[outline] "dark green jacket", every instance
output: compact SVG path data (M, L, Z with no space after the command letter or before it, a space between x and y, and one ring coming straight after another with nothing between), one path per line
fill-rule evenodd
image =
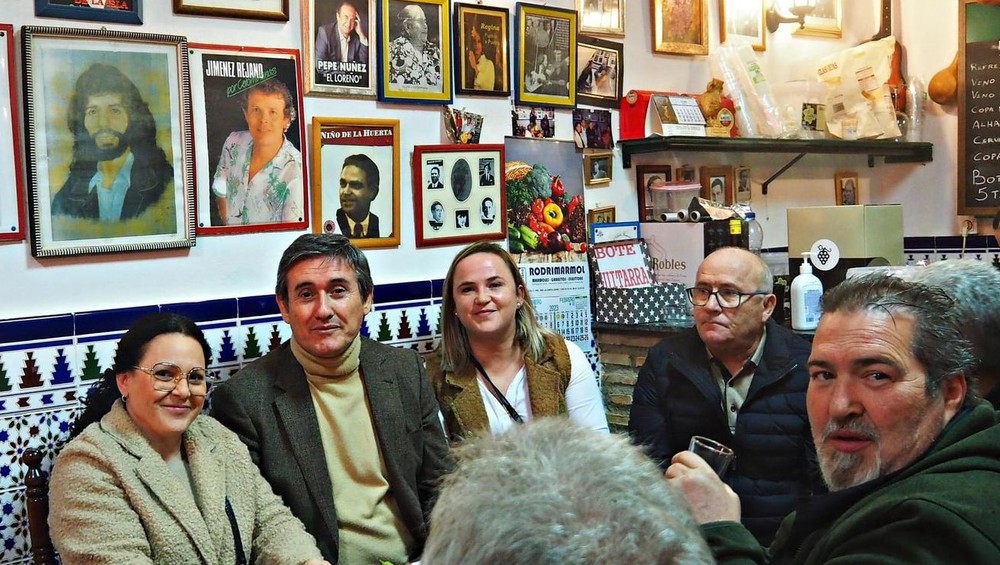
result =
M745 528L734 522L718 522L702 525L702 532L719 564L774 563L817 564L821 563L854 564L870 563L887 564L1000 563L1000 416L987 401L975 400L956 416L928 452L908 467L882 479L839 492L813 497L799 504L797 511L786 517L769 551L760 546Z

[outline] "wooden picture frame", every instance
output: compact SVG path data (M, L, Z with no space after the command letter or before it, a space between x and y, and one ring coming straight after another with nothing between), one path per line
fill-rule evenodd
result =
M312 167L312 203L314 233L341 233L351 238L353 244L363 248L377 248L398 247L400 242L400 121L392 119L313 117L311 153ZM361 222L361 235L355 235L356 222L350 217L352 213L366 216L357 219ZM378 177L377 187L373 187L371 179L376 173Z
M576 89L573 82L577 76L577 11L531 4L518 3L516 20L517 32L515 44L515 104L520 105L571 108L576 105Z
M656 165L636 165L636 174L637 209L639 221L653 221L652 208L652 196L649 190L651 185L655 182L660 181L665 183L672 181L672 170L670 165L664 164Z
M483 239L502 239L506 237L507 207L505 184L505 152L503 144L458 145L426 145L414 147L412 164L413 182L414 218L416 248L467 243Z
M584 167L583 171L584 185L590 187L606 185L612 181L614 153L610 151L594 151L584 154Z
M725 42L732 38L746 39L755 51L766 51L765 0L719 0L720 20L720 42Z
M807 15L803 26L795 29L791 34L797 36L809 36L841 39L843 24L843 11L842 0L817 0L815 8L811 14Z
M588 210L587 213L588 225L591 226L598 224L613 224L616 220L616 207L613 205L608 205L606 206L598 206Z
M25 236L25 208L24 163L21 156L20 122L17 98L16 63L14 47L14 27L10 24L0 24L0 241L22 241Z
M173 0L173 13L180 14L260 20L289 21L289 0Z
M699 171L699 176L701 187L700 197L728 206L734 204L734 170L732 166L702 166Z
M751 168L744 166L739 166L734 169L735 193L734 198L736 203L741 203L750 202L752 198L752 189Z
M851 171L842 171L835 174L834 182L835 192L835 199L836 205L855 205L860 204L860 186L858 173Z
M198 139L204 140L196 146L197 194L197 235L299 230L308 228L308 176L306 167L300 56L298 50L191 43L190 47L193 113ZM269 151L272 155L263 167L251 174L251 165L255 151Z
M687 55L708 55L708 11L707 0L678 0L668 3L663 0L650 0L652 19L652 48L654 52Z
M195 240L192 126L188 47L185 37L113 31L26 26L22 28L25 124L29 170L29 196L33 255L40 257L192 247ZM112 174L124 196L101 201L89 187L91 181L104 182L103 174ZM101 122L98 126L88 118L93 108Z
M625 26L626 0L576 0L576 5L579 16L579 33L584 34L599 35L613 37L625 37Z
M377 83L379 100L387 102L439 104L450 104L452 100L452 84L451 49L452 41L450 0L378 0L378 48L380 52L380 75ZM424 36L421 58L416 48L407 37L415 34L418 38Z
M577 58L578 74L576 78L577 103L615 109L619 108L623 92L623 44L581 35L578 39Z
M376 0L350 0L346 2L331 2L320 0L302 0L303 74L306 94L367 99L375 99L377 95L377 67L374 63L377 47ZM350 33L346 59L342 56L340 42L337 37L340 15L349 18L352 11L356 19Z
M116 0L113 6L107 1L104 6L93 7L85 2L81 3L77 0L34 0L36 16L115 23L142 24L142 0Z
M455 90L456 94L483 96L506 97L510 96L510 70L511 66L509 39L510 14L508 9L475 4L457 3L454 12L454 58ZM481 48L476 69L472 66L477 46Z

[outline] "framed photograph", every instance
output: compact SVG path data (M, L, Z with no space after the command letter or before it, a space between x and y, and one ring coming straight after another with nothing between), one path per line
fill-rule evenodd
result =
M652 17L652 47L654 52L687 55L708 55L708 47L707 0L650 0Z
M263 20L289 21L289 0L173 0L173 10L175 14L183 14Z
M456 75L455 90L457 94L505 97L510 96L510 56L508 39L509 35L509 11L505 8L498 8L477 4L460 4L455 4L454 25L454 68Z
M636 165L636 181L638 208L638 216L641 221L653 221L652 206L652 196L649 189L654 186L659 186L672 181L672 170L670 165L663 164L661 165Z
M695 170L693 166L686 164L684 164L679 167L677 167L675 175L675 180L679 181L690 182L696 182L696 177Z
M35 0L35 16L82 20L121 23L142 24L142 0Z
M377 82L379 99L383 101L406 103L448 104L452 102L451 46L452 42L450 10L450 0L378 0L378 43L381 53L380 77Z
M578 40L577 59L578 74L576 81L577 103L616 109L619 108L622 95L623 71L623 45L619 43L581 35Z
M735 202L740 203L750 202L752 195L752 185L750 175L751 172L749 167L741 166L735 168L734 178L736 183L735 188Z
M835 174L835 197L836 205L855 205L860 204L859 193L859 177L856 172L847 171L843 172L839 172Z
M372 99L377 97L377 73L373 58L377 48L373 41L376 36L375 0L347 0L334 2L319 0L304 0L302 4L302 26L305 90L306 94ZM348 37L346 50L342 47L341 36Z
M400 129L399 120L368 118L348 118L312 117L312 186L313 232L318 233L341 233L351 238L357 247L370 248L398 247L400 242L400 160L399 155Z
M579 17L579 33L617 37L625 37L625 26L626 0L577 0L576 4Z
M612 179L613 153L609 151L596 151L584 154L584 167L583 176L585 185L589 187L609 184Z
M634 222L599 223L590 225L590 240L592 244L609 243L619 241L639 240L640 236L640 222Z
M701 187L700 197L728 206L734 204L734 171L732 166L702 166L699 173Z
M615 222L616 210L615 205L611 205L607 206L598 206L587 211L588 224L592 226L596 224L611 224Z
M794 29L793 35L800 36L810 36L830 38L842 38L842 0L816 0L813 12L805 17L804 27Z
M191 50L193 112L197 138L204 141L196 146L197 192L197 235L304 229L308 227L308 178L304 165L305 128L302 117L301 73L298 50L261 48L192 43Z
M766 46L766 31L764 17L765 9L764 0L719 0L720 12L720 41L724 42L731 38L735 37L747 40L755 51L764 51Z
M515 103L519 105L539 105L557 107L574 107L576 103L576 89L573 82L577 76L577 11L531 4L517 3L517 32L515 46Z
M24 170L21 156L20 123L16 92L14 41L14 30L11 24L0 24L0 241L19 241L24 239L25 233Z
M416 227L416 247L423 247L467 243L482 239L502 239L506 237L507 211L503 144L482 144L474 146L462 145L414 146L412 167L413 177L414 224Z
M195 242L191 97L190 93L188 47L184 37L127 32L26 26L22 28L25 120L32 242L32 253L37 257L189 247Z

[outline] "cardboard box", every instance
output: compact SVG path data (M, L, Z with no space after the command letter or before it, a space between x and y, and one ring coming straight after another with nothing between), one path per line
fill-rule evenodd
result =
M616 242L592 245L588 251L595 282L595 318L596 322L628 325L667 322L690 322L691 318L684 286L676 283L660 284L653 282L653 274L650 267L651 263L647 243L641 239L628 242Z
M640 231L649 248L654 280L658 283L679 283L685 288L694 286L698 267L705 256L718 248L733 245L747 248L745 224L741 224L744 228L740 235L734 235L730 229L730 219L705 222L644 222L640 224Z

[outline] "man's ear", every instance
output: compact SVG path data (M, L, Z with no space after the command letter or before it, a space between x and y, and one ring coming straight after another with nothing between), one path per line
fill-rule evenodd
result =
M763 304L762 323L766 323L771 316L777 304L777 299L776 295L772 293L764 296L763 300Z
M372 291L364 302L363 308L366 315L371 312L373 305L373 297L374 293Z
M275 298L281 314L282 318L285 323L289 323L289 318L287 305L280 295L276 295Z
M956 374L946 377L941 383L941 395L944 401L946 421L950 421L961 408L964 402L967 393L968 383L964 374Z

